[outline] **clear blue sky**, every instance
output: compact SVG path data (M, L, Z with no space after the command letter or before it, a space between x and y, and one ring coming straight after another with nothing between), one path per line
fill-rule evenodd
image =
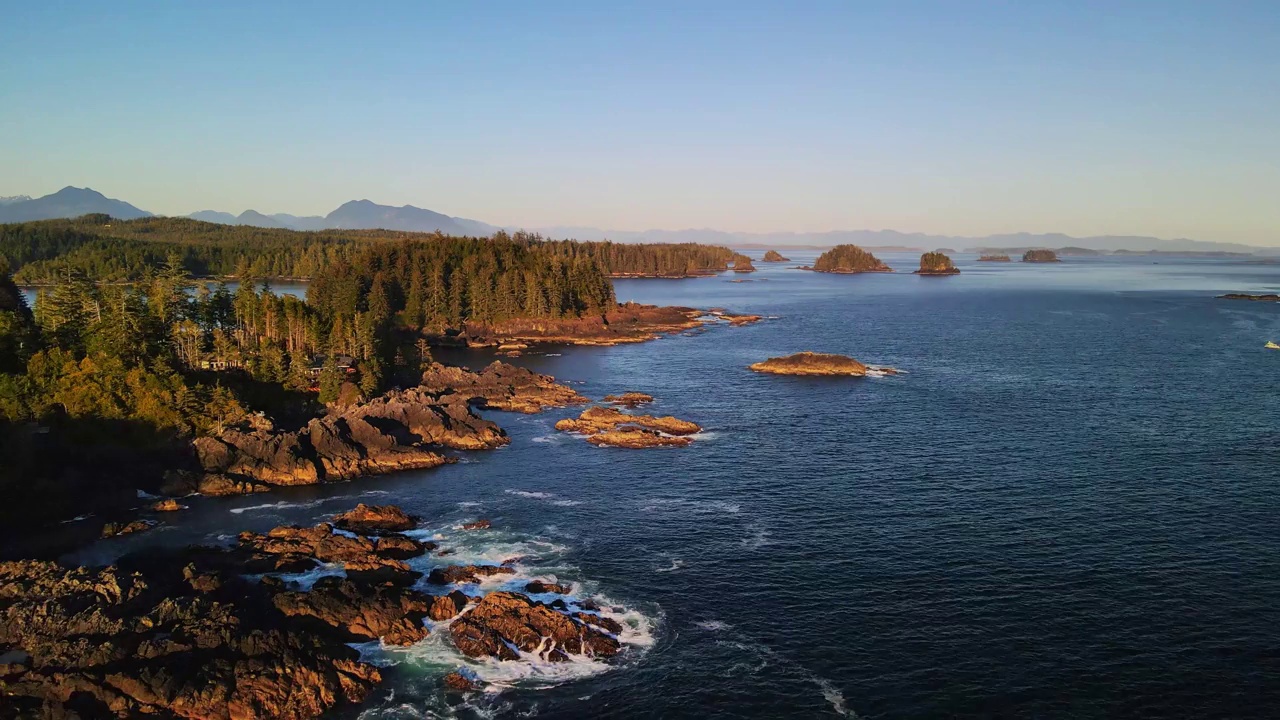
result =
M323 214L350 198L414 205L494 223L536 226L577 224L619 229L702 227L755 231L883 228L953 234L1021 231L1175 236L1280 245L1280 2L777 2L331 2L69 2L26 0L6 5L0 31L0 194L45 194L66 185L89 186L164 215L206 209Z

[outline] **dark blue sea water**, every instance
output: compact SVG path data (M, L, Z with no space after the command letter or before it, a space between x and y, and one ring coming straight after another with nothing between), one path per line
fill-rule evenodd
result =
M1058 265L980 264L962 254L960 277L924 278L906 275L827 276L765 265L744 284L730 278L618 282L619 298L764 313L766 322L630 346L551 349L515 361L573 382L591 397L633 388L659 397L652 411L694 420L708 429L690 448L637 451L595 448L551 428L568 410L533 416L491 413L513 438L511 446L438 470L231 500L201 499L150 534L96 544L75 559L101 560L144 544L210 541L287 522L312 522L362 501L395 502L427 519L425 533L460 549L459 559L499 561L520 554L522 574L574 581L582 594L603 594L629 626L626 656L613 666L584 663L565 668L523 663L475 666L493 691L464 700L443 695L438 678L462 662L438 634L410 650L365 649L387 666L388 691L354 715L369 717L717 718L832 717L1261 717L1280 712L1280 357L1262 345L1280 337L1280 306L1212 299L1226 291L1276 291L1280 267L1200 260L1070 258ZM908 371L904 376L862 379L799 379L753 374L748 363L805 349L841 353ZM493 518L494 530L464 535L455 524L479 517ZM915 257L889 255L890 265L910 269Z

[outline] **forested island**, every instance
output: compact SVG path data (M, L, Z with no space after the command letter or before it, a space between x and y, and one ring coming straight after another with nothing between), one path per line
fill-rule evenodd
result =
M1011 262L1010 256L1006 254L983 254L978 259L979 262Z
M770 249L763 256L763 262L773 263L778 262L786 262L790 261L789 258L785 257L775 250Z
M732 271L736 273L751 273L757 271L754 266L750 257L740 254L736 254L733 259Z
M914 274L929 276L941 276L959 274L960 270L956 268L950 257L943 253L936 251L922 254L919 269Z
M1052 263L1060 261L1055 251L1046 249L1033 249L1025 252L1022 257L1022 262L1027 263Z
M820 255L812 267L802 268L819 272L843 274L851 274L869 272L892 272L892 269L869 252L856 245L847 244L836 246Z

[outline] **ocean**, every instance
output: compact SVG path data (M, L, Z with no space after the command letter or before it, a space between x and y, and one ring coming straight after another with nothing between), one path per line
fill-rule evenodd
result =
M626 652L615 662L473 664L489 691L461 697L443 692L440 677L467 662L437 633L405 649L362 648L388 679L375 699L338 717L742 718L1103 717L1223 718L1272 715L1280 699L1280 353L1262 346L1280 338L1280 305L1214 299L1224 292L1276 292L1280 266L1204 259L1071 258L1054 265L976 263L976 255L955 255L961 276L913 277L917 255L882 255L899 273L837 276L795 271L816 253L800 253L751 275L616 282L619 299L762 314L767 320L616 347L544 347L510 361L556 376L592 397L633 389L657 396L647 411L692 420L706 428L689 448L637 450L597 448L551 427L572 408L530 416L487 411L513 438L503 450L459 454L459 465L235 499L193 498L154 532L95 543L67 559L95 563L147 545L230 542L238 531L316 522L359 502L394 503L425 518L418 534L459 550L452 558L416 558L414 566L520 558L518 578L498 577L484 588L522 587L533 576L572 582L579 594L597 596L625 627ZM833 352L906 371L893 377L805 379L752 374L749 363L802 350ZM458 524L481 517L493 520L493 530L463 533ZM441 357L478 367L492 356L460 352Z

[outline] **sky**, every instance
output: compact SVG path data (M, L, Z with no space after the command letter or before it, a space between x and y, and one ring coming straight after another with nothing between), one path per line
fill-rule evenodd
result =
M324 214L352 198L412 205L495 224L534 227L573 225L618 229L710 227L734 231L881 229L961 235L1027 231L1078 235L1137 234L1280 246L1280 3L1239 1L1081 2L844 1L758 2L353 2L40 2L9 3L0 32L0 195L44 195L67 185L87 186L160 214L184 214L203 209Z

